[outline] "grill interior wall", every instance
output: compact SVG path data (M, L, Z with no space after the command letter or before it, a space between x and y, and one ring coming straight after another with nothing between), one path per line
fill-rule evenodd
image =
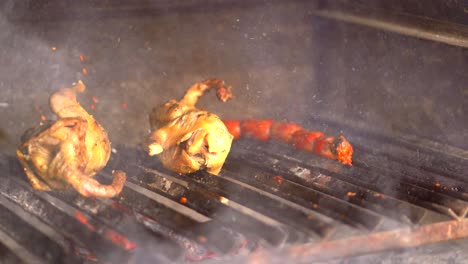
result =
M19 143L19 134L40 121L39 106L48 118L52 118L47 103L50 93L81 78L90 89L80 100L89 110L94 95L99 101L92 112L108 131L112 142L137 146L148 130L147 115L151 108L171 98L179 98L188 86L197 81L211 77L222 78L234 87L236 99L225 105L216 103L212 94L202 98L200 105L219 114L224 118L264 118L285 119L299 123L305 127L333 132L323 124L314 120L317 116L366 124L371 128L386 131L399 131L413 135L426 137L464 148L468 146L468 127L464 121L468 110L467 76L464 71L468 66L466 49L312 16L315 2L298 1L289 3L267 2L242 6L222 5L180 9L159 8L155 3L154 12L140 14L110 11L105 17L84 6L82 12L75 4L72 10L55 9L56 16L40 13L30 17L27 10L20 16L12 4L0 18L2 49L1 55L4 66L0 72L0 98L2 117L0 128L2 149L13 150ZM79 55L85 55L85 62L79 61ZM87 75L83 75L82 68L87 68Z

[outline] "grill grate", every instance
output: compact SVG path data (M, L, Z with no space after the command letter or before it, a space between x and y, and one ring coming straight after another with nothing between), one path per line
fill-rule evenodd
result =
M108 168L119 168L127 171L128 181L121 195L114 199L86 199L73 192L40 192L32 190L15 159L9 156L4 157L0 165L3 171L0 189L0 257L5 261L42 262L65 262L70 263L112 261L174 261L229 257L257 251L312 245L367 236L371 238L390 231L428 227L432 224L449 223L453 218L463 223L468 210L468 200L466 174L468 162L464 159L430 149L385 138L367 138L349 135L355 147L354 167L348 167L332 161L312 156L275 143L262 143L246 140L236 141L220 176L215 176L205 173L183 176L166 171L157 160L149 158L141 151L120 147L112 157ZM111 182L111 172L106 169L98 177L101 182ZM321 253L310 249L309 254Z

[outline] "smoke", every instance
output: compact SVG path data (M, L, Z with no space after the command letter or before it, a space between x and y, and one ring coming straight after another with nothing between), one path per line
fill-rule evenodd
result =
M83 7L51 18L42 13L42 18L27 19L28 11L17 13L15 1L8 1L0 17L1 67L0 74L0 141L1 151L12 154L24 130L41 122L41 114L50 119L54 118L48 109L48 97L54 91L82 78L89 89L78 99L106 129L113 143L138 148L148 129L148 114L151 108L171 99L178 99L192 83L211 77L223 79L232 87L236 98L226 104L215 103L213 94L202 97L199 106L218 114L223 118L269 118L293 121L310 130L339 131L346 135L351 130L346 126L360 124L362 130L370 129L389 132L397 131L430 138L462 147L468 147L468 130L465 120L467 112L467 70L466 50L313 17L313 4L295 2L276 4L267 3L256 6L206 9L158 11L153 14L118 15L101 17ZM270 260L281 262L281 254L271 253ZM332 120L338 125L333 128L321 120Z
M48 37L48 24L43 24L13 19L15 8L7 5L0 15L0 39L2 46L0 55L3 67L0 73L0 110L2 114L2 121L0 125L2 150L10 152L18 145L21 134L28 128L38 125L41 121L41 115L48 119L54 118L48 108L48 97L54 91L62 87L68 86L73 82L82 77L81 70L70 58L75 58L77 50L73 48L69 49L64 42Z

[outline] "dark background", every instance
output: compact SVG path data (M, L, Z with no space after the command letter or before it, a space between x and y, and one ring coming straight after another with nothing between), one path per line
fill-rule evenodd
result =
M226 0L180 1L20 1L9 0L1 2L0 25L0 143L1 151L13 155L23 131L41 122L41 114L50 119L54 118L48 107L48 99L51 93L80 79L89 87L79 100L107 130L113 144L138 146L149 131L148 114L151 108L173 98L180 98L188 87L198 81L213 77L223 79L234 87L235 99L224 105L217 102L212 92L203 97L199 105L218 114L223 118L270 118L295 122L307 128L348 135L353 127L395 137L410 137L431 140L455 147L466 154L468 145L468 48L345 22L316 15L317 10L334 10L396 21L402 20L409 29L424 29L433 34L448 33L461 40L468 40L468 8L463 1L364 1L275 1L271 0L233 1ZM466 240L414 249L398 254L388 253L347 260L338 263L425 263L459 263L466 258ZM86 57L80 62L79 55Z
M467 37L466 6L460 1L401 1L351 1L139 1L5 1L0 19L1 62L0 77L0 144L10 151L18 146L20 136L24 130L39 123L41 113L50 119L54 118L48 108L48 98L51 93L82 78L89 90L78 99L107 130L113 143L137 146L148 131L147 116L151 108L172 98L179 98L191 84L212 77L221 78L233 87L236 98L224 105L217 102L213 94L207 94L198 105L219 114L223 118L271 118L296 122L310 129L319 129L329 133L346 132L349 125L358 124L366 129L399 135L406 134L437 141L464 149L468 149L468 50L464 48L315 16L314 11L321 8L340 8L344 10L362 10L376 16L380 14L397 14L447 23L457 29L462 38ZM326 120L338 123L338 129L329 127ZM93 95L97 100L94 111L90 109ZM78 58L81 54L86 58L82 63ZM87 75L83 75L82 68L87 68Z

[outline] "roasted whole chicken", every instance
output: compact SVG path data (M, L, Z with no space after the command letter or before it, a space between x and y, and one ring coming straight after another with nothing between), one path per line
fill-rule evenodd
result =
M233 137L229 132L224 124L215 114L202 110L196 108L195 105L204 92L211 88L216 89L217 96L220 101L225 102L232 98L231 87L226 87L224 81L216 79L209 79L204 81L197 83L190 87L180 101L170 100L160 106L153 109L149 116L150 126L152 131L147 138L146 147L150 156L158 155L164 167L176 172L183 174L190 173L203 169L212 174L217 175L220 171L230 150Z
M315 131L307 131L300 126L292 123L282 122L276 122L272 120L223 120L230 133L237 139L243 136L249 138L253 138L261 141L276 140L293 146L298 149L324 157L337 160L344 164L351 165L352 161L353 149L351 145L344 136L334 137L325 135L324 133Z
M111 149L110 142L105 131L95 120L76 100L76 93L81 93L85 91L85 85L80 81L70 88L64 88L53 94L50 98L50 109L60 118L52 123L43 125L38 129L28 130L22 138L23 144L18 148L16 153L33 188L40 190L47 191L54 189L65 189L71 186L83 196L112 197L120 194L126 179L126 174L121 171L113 171L113 182L109 185L102 185L92 177L105 166L110 157Z

